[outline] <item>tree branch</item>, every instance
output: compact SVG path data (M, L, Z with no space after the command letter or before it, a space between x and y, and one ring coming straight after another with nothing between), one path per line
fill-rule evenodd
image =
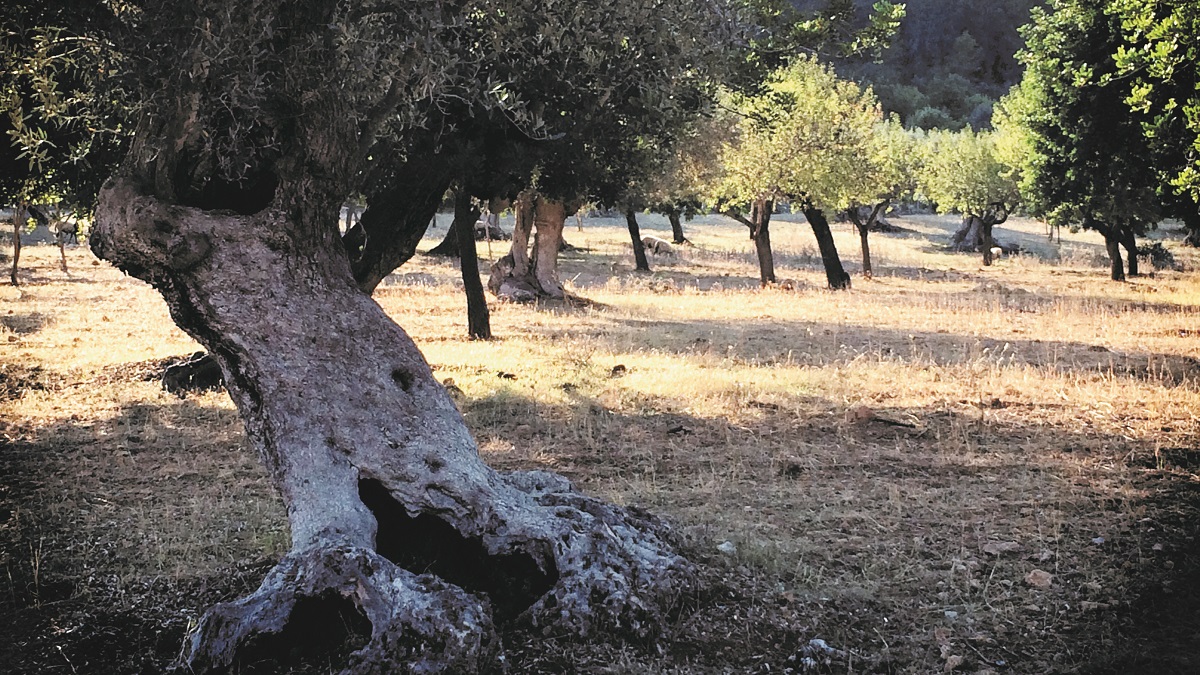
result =
M722 214L737 221L751 229L753 231L756 225L742 215L732 210L727 210L722 212Z

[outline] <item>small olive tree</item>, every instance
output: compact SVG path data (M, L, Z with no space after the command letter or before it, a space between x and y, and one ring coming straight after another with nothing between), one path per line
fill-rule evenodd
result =
M837 77L832 68L813 58L801 56L768 78L759 94L732 94L725 100L731 119L729 139L722 144L720 154L721 172L709 189L709 198L718 210L747 226L756 245L762 284L775 282L773 257L770 246L769 223L776 203L783 200L805 215L817 239L830 289L849 288L850 276L843 270L825 212L844 209L860 195L862 182L859 178L872 136L883 115L871 91Z
M1000 159L997 153L996 135L992 132L977 132L967 129L955 132L939 131L931 132L922 143L920 168L918 174L920 192L936 204L940 213L962 213L964 218L962 227L954 234L953 243L958 250L982 251L985 266L993 262L992 249L995 245L991 228L1005 221L1018 198L1017 186L1010 169Z

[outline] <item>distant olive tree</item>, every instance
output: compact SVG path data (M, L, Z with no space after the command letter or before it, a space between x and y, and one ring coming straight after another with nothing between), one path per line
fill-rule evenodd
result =
M984 265L993 263L992 249L995 245L991 228L1005 221L1020 196L1011 171L1000 159L997 149L996 135L992 132L977 132L967 129L961 131L934 131L925 136L920 146L921 164L917 173L920 192L936 204L940 213L959 213L963 215L963 226L954 234L953 243L958 250L982 251Z
M873 94L855 83L839 78L829 66L811 57L799 57L767 79L760 93L730 95L725 102L730 117L730 133L720 150L721 171L708 190L708 199L718 210L747 226L756 246L763 285L776 281L768 225L777 202L784 201L805 215L817 239L830 289L847 289L851 282L839 258L825 212L845 209L853 199L860 197L858 176L869 153L870 139L883 115Z

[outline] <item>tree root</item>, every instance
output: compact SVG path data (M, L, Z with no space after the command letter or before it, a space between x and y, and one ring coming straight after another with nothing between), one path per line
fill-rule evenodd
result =
M372 550L345 546L291 552L267 576L258 590L249 596L211 608L192 635L186 663L196 673L225 672L251 653L263 658L265 639L285 631L299 601L334 594L355 606L371 624L370 642L352 653L344 673L403 673L484 672L495 663L499 647L486 602L431 575L416 575L394 565Z
M508 483L533 497L540 508L551 511L532 523L552 548L558 578L554 586L522 615L533 625L548 631L566 631L583 637L603 630L623 637L643 640L655 638L667 623L670 609L697 585L697 573L693 565L675 552L669 527L654 516L636 509L626 509L580 494L561 476L539 471L508 474Z

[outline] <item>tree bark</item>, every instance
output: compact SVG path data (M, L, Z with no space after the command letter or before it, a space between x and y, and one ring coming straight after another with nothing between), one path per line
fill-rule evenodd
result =
M535 232L531 260L533 278L541 292L548 297L560 299L564 297L564 290L558 276L557 266L558 254L562 247L563 233L566 217L566 210L564 202L549 200L539 196L535 201L534 220Z
M755 243L757 258L760 270L760 286L765 287L776 282L772 249L770 239L769 225L774 206L773 200L760 200L755 202L752 208L752 220L754 227L751 232L751 237Z
M663 608L695 582L694 569L674 551L665 526L651 518L580 495L563 478L543 472L499 474L484 464L461 416L411 340L357 284L336 230L342 194L304 176L283 181L272 205L250 216L185 207L145 193L146 179L111 178L100 194L93 252L152 285L163 294L175 322L215 356L248 435L284 500L291 528L292 548L251 596L215 606L201 619L188 648L188 666L196 672L237 670L245 652L284 630L300 603L325 597L354 607L370 624L365 646L352 653L346 672L477 672L496 664L495 619L516 618L543 630L583 635L600 629L646 637L664 624Z
M1120 250L1120 237L1114 232L1111 227L1104 227L1102 233L1105 239L1107 252L1110 258L1111 266L1111 279L1114 281L1126 281L1123 263Z
M14 214L12 222L13 226L13 252L10 279L11 285L15 286L19 286L18 275L18 267L22 243L21 238L21 232L24 228L26 217L26 209L24 203L18 205Z
M1121 238L1121 245L1125 248L1126 252L1128 276L1139 276L1138 259L1138 251L1136 241L1136 235L1131 227L1123 227L1120 232Z
M636 214L632 208L625 209L625 216L629 233L631 237L636 266L636 270L649 272L651 271L647 259L643 242L640 233L640 229L636 218Z
M827 277L829 288L835 290L843 290L851 287L851 279L842 266L828 221L821 209L811 208L804 209L804 214L809 222L816 237Z
M681 220L681 212L677 209L670 209L667 213L668 218L672 228L673 240L673 244L684 244L688 242L683 230Z
M490 316L480 274L474 230L474 224L479 218L480 210L474 206L470 196L465 189L461 188L455 194L455 215L451 230L457 233L461 274L467 299L468 333L472 339L491 339Z

